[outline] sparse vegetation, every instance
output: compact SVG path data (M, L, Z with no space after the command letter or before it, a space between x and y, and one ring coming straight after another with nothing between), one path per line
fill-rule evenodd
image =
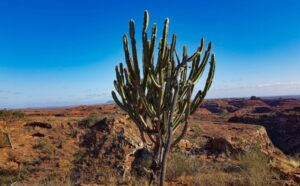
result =
M18 172L17 170L9 169L0 169L0 181L1 185L9 185L18 180L19 180L18 176Z
M296 153L296 155L295 153L293 157L299 162L300 162L300 153Z
M86 150L82 148L80 148L74 155L74 161L80 161L83 157L84 159L85 153L86 155Z
M59 180L60 176L58 173L53 172L48 174L47 174L45 178L40 181L40 184L44 186L53 186L58 185L62 182Z
M270 160L263 154L257 150L252 150L252 151L243 155L239 156L238 160L239 158L240 165L242 169L242 174L245 179L245 184L249 185L250 186L264 186L271 185L272 175L271 169L270 166Z
M240 185L259 186L265 186L272 185L272 179L273 173L271 170L268 158L260 152L256 151L251 151L239 156L238 155L239 164L229 164L225 162L221 162L202 161L195 156L189 155L179 152L174 153L170 156L167 170L167 180L172 181L180 178L186 182L192 185L211 186L227 186L232 185L236 186Z
M289 158L288 164L293 167L296 168L300 168L300 153L297 153L293 155Z
M33 145L33 149L36 149L45 154L50 154L54 151L54 147L50 144L45 141L39 141L37 144Z
M8 120L21 119L25 117L27 115L24 113L19 111L15 111L3 109L4 110L0 110L0 119Z
M107 114L103 115L85 113L85 115L76 112L76 116L71 118L59 118L50 113L50 117L44 117L48 111L42 111L39 116L29 116L23 120L11 122L0 121L0 124L4 126L3 131L10 134L13 142L13 149L8 146L0 148L0 185L6 186L16 182L16 185L72 185L96 184L103 185L149 185L148 173L145 177L133 174L133 161L138 157L130 155L137 148L141 141L138 137L138 130L127 117L121 114L111 116ZM166 179L166 184L171 185L220 186L238 186L245 185L249 186L272 185L299 185L297 174L300 167L300 154L285 155L272 146L268 146L267 132L259 126L236 124L225 125L221 116L210 115L205 122L199 117L191 117L187 135L184 141L172 151L168 159ZM229 153L212 151L219 147L206 148L207 140L213 135L219 135L233 145L233 151ZM36 137L36 133L43 133L45 137ZM147 166L151 166L151 151L150 156ZM77 124L81 122L86 127L82 128ZM266 156L259 151L269 152ZM238 155L239 151L248 153ZM296 147L294 153L299 152ZM226 144L221 142L219 146ZM145 154L141 157L145 160ZM248 152L249 148L254 150ZM201 111L196 113L200 115Z
M32 173L31 169L25 165L21 165L19 169L6 169L0 168L0 185L3 186L10 185L15 182L18 181L24 180L26 178Z
M199 161L194 155L193 157L181 152L174 152L176 153L172 153L170 157L167 166L166 180L172 180L180 176L190 175L194 175L198 173L199 173L200 168L203 164L203 162Z
M196 144L202 132L200 126L195 126L192 128L193 132L193 138L190 140L192 143L196 142Z

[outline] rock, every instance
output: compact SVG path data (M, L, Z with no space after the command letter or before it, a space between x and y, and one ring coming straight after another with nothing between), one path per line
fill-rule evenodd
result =
M233 99L235 100L231 100L227 103L230 105L232 105L238 108L242 108L255 107L266 107L270 106L268 104L263 101L265 100L257 99Z
M300 107L294 107L292 110L292 111L299 112L300 112Z
M80 152L80 157L74 162L74 166L70 174L75 183L82 183L82 180L91 181L99 179L103 180L102 184L106 184L104 179L113 176L124 177L129 172L130 174L132 167L132 162L135 161L135 157L130 155L137 150L136 149L140 148L141 141L139 135L139 130L134 124L123 117L118 118L109 118L102 120L94 125L85 129L87 132L80 137L79 145L81 149L85 149L84 153ZM98 170L109 170L112 172L106 172L110 175L106 175L105 171L100 174ZM86 178L87 173L90 177Z
M266 99L265 101L269 106L279 108L291 109L295 107L300 107L300 99L294 99L288 98L290 99L284 99L280 98L278 99Z
M227 173L237 173L242 171L242 168L241 167L237 165L228 164L223 167L223 171Z
M251 96L250 99L251 100L261 100L261 98L255 96Z
M188 151L192 148L192 144L190 143L191 142L185 139L182 139L182 141L181 139L177 145L179 149L183 150L187 150Z
M33 137L42 137L46 136L42 133L38 132L31 135Z
M51 129L52 127L52 125L48 123L42 122L30 122L32 123L28 123L23 126L28 127L38 127L42 128Z
M294 180L298 183L300 183L300 174L295 174L294 176Z
M239 108L235 106L231 105L230 105L226 107L227 111L231 113L236 111L240 109Z
M269 137L270 137L274 145L279 148L284 152L290 154L296 153L300 153L300 115L296 113L291 113L277 112L274 114L267 114L261 115L253 114L249 114L241 116L234 116L228 119L228 122L236 123L240 123L253 124L260 125L265 127Z
M131 174L134 175L139 178L147 178L149 179L152 175L151 167L153 166L153 157L151 153L146 149L139 149L134 155L134 159L132 163L131 170Z
M227 113L227 110L219 104L217 103L212 102L208 102L202 105L202 107L206 109L212 113L216 113L221 114Z
M224 153L228 155L234 154L238 154L239 153L243 150L234 148L232 144L224 138L220 137L216 137L218 138L213 138L209 139L205 146L205 149L210 151L210 152L219 154Z
M107 122L107 118L103 118L102 120L96 122L94 125L93 125L89 127L93 130L99 131L103 131L107 129L108 127Z
M273 112L271 111L273 110L268 107L256 107L253 111L253 113L266 113Z

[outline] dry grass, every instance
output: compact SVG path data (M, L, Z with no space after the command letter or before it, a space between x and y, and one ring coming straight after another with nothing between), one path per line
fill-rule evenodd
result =
M282 167L286 170L292 170L300 168L300 154L294 154L294 155L287 157L289 158L285 161L277 162L278 163L280 167Z
M30 167L26 166L21 166L20 168L16 170L17 169L6 169L0 168L0 185L2 186L10 185L15 182L17 181L21 181L30 176L30 175L32 171Z
M49 143L48 143L45 141L40 141L36 144L32 146L34 147L31 148L36 149L45 154L50 154L54 151L54 147Z
M199 169L202 165L204 163L196 159L196 157L192 157L188 155L181 152L177 152L175 153L170 154L170 158L168 159L167 166L166 179L168 180L172 180L178 177L188 175L194 175L198 173L199 171Z
M265 186L272 185L272 176L273 174L270 167L270 162L268 158L263 154L256 150L254 150L250 152L240 156L238 158L243 171L242 172L242 176L243 174L245 184L249 185L250 186Z
M149 181L145 179L139 179L135 177L133 177L129 180L128 185L133 186L145 186L150 185L148 183Z
M300 169L300 153L296 153L298 154L293 155L293 158L295 162L297 168L298 166Z
M237 186L241 185L254 186L265 186L272 185L272 178L273 174L271 170L268 158L261 153L257 151L252 151L239 156L237 157L238 163L233 164L233 163L202 161L195 156L191 156L181 153L172 153L168 162L167 177L167 181L181 180L182 182L197 186L197 185L206 186Z

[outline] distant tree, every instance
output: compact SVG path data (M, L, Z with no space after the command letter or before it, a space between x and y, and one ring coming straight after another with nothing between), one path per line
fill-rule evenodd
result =
M165 20L162 38L158 45L158 54L156 64L154 61L154 50L156 47L157 28L156 24L153 25L151 37L148 39L147 30L149 19L148 12L145 10L142 34L142 65L140 70L136 44L134 20L130 20L130 31L131 53L129 51L128 37L124 34L123 41L127 69L120 63L116 68L116 78L114 85L119 97L112 90L112 96L117 105L122 109L128 113L139 129L144 146L152 152L154 165L152 169L155 178L160 177L159 182L161 186L164 185L166 170L167 157L170 150L175 145L183 138L187 130L188 124L188 116L194 113L205 97L212 83L215 70L215 56L211 53L212 43L209 43L204 53L204 39L202 39L199 48L189 57L186 46L183 47L183 54L181 60L176 50L176 35L173 34L170 46L168 43L169 18ZM192 96L196 84L202 75L208 62L210 66L205 85L203 89L198 91L195 96ZM175 132L180 128L181 132Z

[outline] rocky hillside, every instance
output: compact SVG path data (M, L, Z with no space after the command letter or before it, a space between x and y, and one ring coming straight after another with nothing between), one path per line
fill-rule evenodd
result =
M1 185L89 185L142 185L146 183L142 180L138 180L134 175L136 168L136 163L143 166L147 164L147 156L140 152L141 144L137 129L130 119L114 105L95 105L56 109L34 109L7 111L14 114L0 116L0 181ZM167 179L169 185L210 185L300 185L300 159L297 155L300 151L300 130L299 115L300 101L292 99L281 99L265 100L253 97L252 99L207 100L189 120L190 124L186 137L179 144L170 157Z

